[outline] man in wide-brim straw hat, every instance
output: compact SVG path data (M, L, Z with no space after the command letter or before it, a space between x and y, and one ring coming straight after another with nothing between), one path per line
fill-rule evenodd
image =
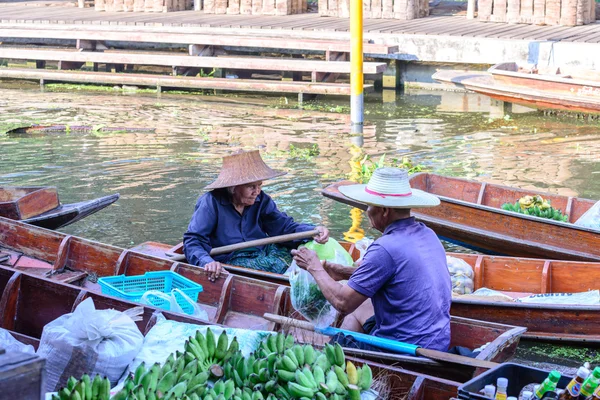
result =
M372 226L384 234L369 246L360 266L355 269L327 262L321 263L314 252L304 248L292 252L298 265L311 273L329 302L342 314L352 314L355 318L346 317L345 328L441 351L447 351L450 343L450 327L451 281L447 267L445 250L433 231L410 216L410 208L438 206L440 202L437 197L410 187L408 175L405 170L396 168L380 168L375 171L368 184L340 186L340 192L350 198L368 205L367 214ZM345 346L367 348L371 347L356 343L352 337L338 335L332 339ZM349 279L347 286L336 281Z
M227 254L211 257L210 252L212 248L292 233L314 230L314 225L298 223L278 209L271 197L262 191L263 180L271 179L285 174L285 172L273 170L264 163L258 151L236 152L223 158L223 164L217 179L205 188L211 190L199 197L187 231L184 235L184 250L187 260L192 264L204 267L211 281L218 278L224 263L279 273L284 273L292 259L288 247L274 244L242 250ZM328 239L329 233L326 228L318 226L319 234L313 240L324 244ZM287 243L289 247L300 243Z

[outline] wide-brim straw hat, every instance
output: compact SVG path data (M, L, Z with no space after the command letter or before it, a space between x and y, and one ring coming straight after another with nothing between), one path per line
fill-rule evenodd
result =
M439 205L440 201L438 197L418 189L411 188L407 171L399 168L394 168L386 167L375 170L372 176L367 184L358 184L343 186L339 186L339 191L344 195L349 198L368 205L391 208L420 208L433 207Z
M286 174L286 172L274 170L267 166L262 159L258 150L252 151L240 152L227 156L223 157L223 164L219 174L216 180L204 188L209 190L236 186L274 178Z

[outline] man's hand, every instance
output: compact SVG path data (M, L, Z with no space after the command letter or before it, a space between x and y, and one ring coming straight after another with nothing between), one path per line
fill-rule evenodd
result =
M317 255L315 251L307 249L305 246L297 250L292 250L291 253L297 265L301 268L306 270L310 273L313 274L314 271L323 270L323 266Z
M323 226L317 226L316 228L319 232L320 233L313 237L313 238L317 243L324 244L328 241L329 237L329 230Z
M220 277L220 275L222 270L222 266L221 262L213 261L208 263L204 265L206 275L208 276L209 281L213 282Z

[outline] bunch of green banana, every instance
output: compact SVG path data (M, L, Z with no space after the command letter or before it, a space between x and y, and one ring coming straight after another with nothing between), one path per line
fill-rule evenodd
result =
M549 200L544 200L539 194L534 196L525 196L521 198L513 204L509 203L506 203L501 206L502 210L510 211L542 218L550 219L563 222L568 222L568 215L564 215L561 210L553 208Z
M295 344L292 335L271 335L262 342L257 352L245 357L240 353L236 337L230 344L224 331L217 339L208 328L206 337L198 332L186 341L184 352L177 352L170 355L162 366L158 363L148 366L142 363L126 379L122 388L111 400L287 400L327 400L360 399L360 391L369 389L372 383L372 373L368 365L358 368L346 360L341 345L325 345L322 351L310 345ZM85 374L81 380L70 379L66 388L61 390L52 400L76 399L81 400L109 400L110 382L97 376L92 383Z
M186 360L190 361L196 359L200 367L207 371L214 365L222 365L234 354L238 352L239 348L239 344L236 337L228 344L228 337L224 329L217 339L209 327L205 336L199 331L193 336L188 339L185 344L185 354Z
M89 375L84 374L79 381L75 377L70 377L66 387L60 389L57 394L52 395L52 400L109 400L110 396L110 382L108 378L102 378L97 374L92 381Z
M269 335L266 339L262 341L257 352L260 357L265 357L272 353L283 354L284 351L290 348L294 345L294 338L291 334L285 335L282 333L278 333L274 335Z

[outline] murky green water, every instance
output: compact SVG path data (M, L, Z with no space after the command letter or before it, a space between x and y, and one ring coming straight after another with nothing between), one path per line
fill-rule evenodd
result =
M162 94L79 93L41 92L37 86L4 85L0 89L0 129L20 123L95 125L156 128L154 133L143 133L18 135L0 135L0 185L56 185L63 202L75 202L119 191L121 199L108 209L64 229L69 233L125 247L151 240L174 244L180 241L202 188L217 176L222 156L237 148L260 149L270 166L288 171L287 175L269 183L265 190L274 197L281 208L299 220L328 225L334 237L341 239L352 223L349 208L322 197L317 189L345 175L350 171L351 139L348 135L348 115L332 113L274 108L283 100L277 98L207 97ZM600 124L581 122L567 118L546 117L536 113L510 113L510 119L490 120L490 114L498 113L484 96L439 92L416 92L397 98L395 103L384 103L377 97L367 104L364 150L371 155L407 156L416 164L423 164L433 172L600 199ZM307 147L318 143L320 155L311 159L289 159L287 152L290 146ZM373 236L364 218L360 226Z

